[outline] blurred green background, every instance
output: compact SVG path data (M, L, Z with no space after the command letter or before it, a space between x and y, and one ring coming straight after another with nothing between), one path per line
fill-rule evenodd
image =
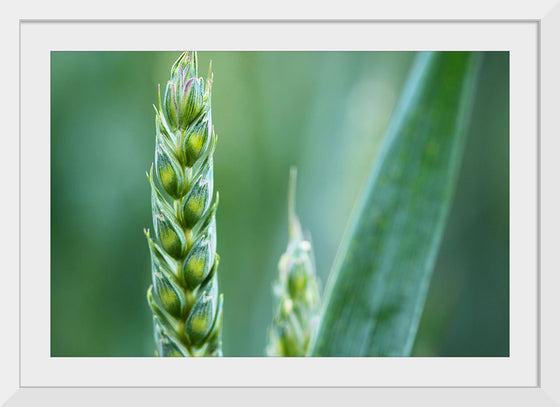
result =
M414 52L199 52L199 70L204 77L211 59L214 71L213 120L219 139L215 155L215 184L220 193L218 220L219 283L224 296L224 356L263 356L273 306L271 288L279 258L287 242L286 200L289 166L298 166L297 211L304 227L311 232L319 275L323 289L351 211L361 192L414 57ZM51 356L152 356L154 352L151 315L145 296L150 280L149 254L142 228L152 228L149 187L145 174L153 161L155 137L154 108L158 83L165 87L171 66L180 52L51 52ZM461 173L412 356L509 356L509 53L488 51L485 56Z

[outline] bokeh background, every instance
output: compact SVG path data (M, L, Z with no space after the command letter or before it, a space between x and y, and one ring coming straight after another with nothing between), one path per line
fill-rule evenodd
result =
M263 356L273 309L271 287L279 258L287 242L286 200L289 166L298 166L297 211L304 227L311 232L319 275L323 289L353 206L359 198L415 54L411 52L199 52L199 68L203 76L211 59L214 73L213 120L219 139L215 155L215 184L220 193L218 220L219 283L224 296L224 356ZM151 316L145 294L150 282L149 254L142 228L152 228L149 187L145 174L153 161L155 128L153 104L157 103L157 85L165 86L171 65L180 52L51 52L51 356L154 356ZM509 53L488 51L485 57L460 176L412 356L509 356Z

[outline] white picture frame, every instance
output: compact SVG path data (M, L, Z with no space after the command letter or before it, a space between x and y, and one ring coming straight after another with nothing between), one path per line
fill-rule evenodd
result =
M5 38L19 37L10 60L19 60L21 111L10 101L12 134L21 136L7 141L6 151L19 151L20 178L13 174L19 164L11 162L3 173L11 176L12 191L20 188L20 203L8 202L2 213L13 214L7 222L15 228L8 243L10 259L4 287L20 287L20 292L5 289L1 304L6 318L2 336L4 355L0 399L10 405L58 404L63 405L90 405L126 403L137 405L173 403L183 399L191 403L208 403L208 396L219 401L247 403L247 391L255 401L282 403L303 395L319 402L344 403L354 396L383 405L408 405L415 402L437 405L560 405L560 353L556 311L560 305L555 291L560 282L555 233L560 226L560 217L554 213L560 204L556 178L559 125L557 120L560 64L560 2L548 1L515 10L505 2L493 7L483 2L468 9L459 7L435 18L427 11L411 4L409 9L372 10L366 15L322 14L319 20L296 21L281 13L271 22L269 17L253 22L246 20L191 20L159 21L142 19L153 15L135 16L130 21L74 20L50 20L53 16L45 13L47 20L28 20L13 14ZM504 49L499 46L509 41L513 50L519 45L519 58L533 56L518 76L511 74L512 88L517 77L535 81L519 94L525 95L531 109L520 103L516 108L512 91L511 133L527 134L526 144L512 146L510 175L512 184L511 222L518 222L520 214L526 216L517 230L526 236L517 241L512 226L511 249L521 280L512 288L511 319L520 318L516 326L512 321L510 358L378 358L376 370L370 370L372 361L360 358L317 359L313 361L259 358L230 358L193 361L192 369L199 373L185 386L177 360L152 358L51 358L49 340L49 205L39 206L31 201L32 194L49 197L48 171L38 171L48 148L49 82L48 56L51 50L164 50L185 48L185 41L160 41L167 29L206 34L192 41L197 49L241 50L246 49L317 49L321 46L313 32L320 32L325 49L394 49L421 50L435 47L427 42L436 41L438 49L473 49L473 39L468 34L477 24L484 40L475 49ZM394 42L383 44L363 35L394 29L393 34L410 25L439 26L409 38L403 35ZM40 221L32 240L43 243L37 252L31 250L29 207L34 204L33 222ZM526 167L519 168L515 155L526 156ZM516 69L515 51L511 51L511 69ZM441 39L442 24L452 34ZM39 110L30 122L29 108ZM216 19L243 17L236 13ZM27 62L34 61L32 76ZM257 41L269 40L268 48ZM31 185L30 169L36 174ZM35 284L29 284L31 270ZM19 33L13 30L17 20ZM341 35L340 26L348 36Z

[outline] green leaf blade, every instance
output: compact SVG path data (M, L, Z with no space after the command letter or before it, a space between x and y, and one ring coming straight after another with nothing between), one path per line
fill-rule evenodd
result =
M454 190L476 86L481 54L466 52L425 52L418 55L386 133L379 155L350 228L335 261L326 291L320 326L310 356L408 356L413 344Z

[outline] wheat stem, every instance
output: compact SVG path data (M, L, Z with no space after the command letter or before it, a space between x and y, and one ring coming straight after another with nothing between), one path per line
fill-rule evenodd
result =
M315 266L310 237L303 234L300 223L295 210L295 199L297 171L293 166L290 171L290 177L288 197L288 220L289 240L287 249L281 257L278 267L279 273L274 285L274 292L276 300L276 309L272 325L269 332L269 341L266 352L268 356L306 356L309 346L310 340L318 324L319 300L318 286L315 274Z
M155 172L153 163L147 176L152 190L152 212L155 237L151 237L149 231L145 230L151 256L152 284L148 290L148 301L153 313L156 356L222 356L221 341L222 307L223 299L218 290L217 272L219 260L216 250L216 227L215 214L218 203L218 193L213 203L213 155L217 139L212 123L211 110L212 75L211 70L206 81L198 77L197 52L184 52L172 66L171 77L166 86L163 102L160 93L156 116Z

